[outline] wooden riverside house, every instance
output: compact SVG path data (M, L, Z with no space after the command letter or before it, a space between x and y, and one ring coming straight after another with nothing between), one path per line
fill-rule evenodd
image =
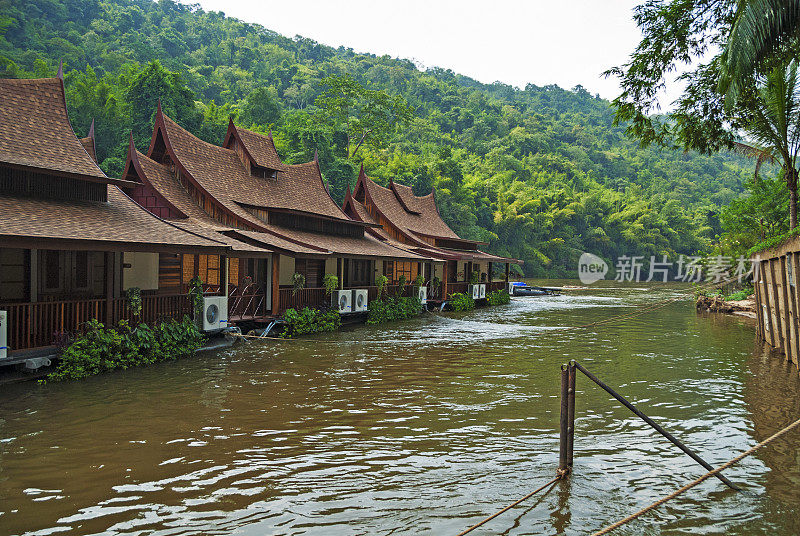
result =
M344 210L351 218L374 225L367 231L385 242L434 259L425 275L426 281L437 277L441 282L440 289L431 289L431 297L443 299L455 292L467 292L472 272L478 272L480 283L486 283L488 291L508 288L509 264L522 264L519 260L496 256L477 249L485 243L460 238L442 219L435 201L435 191L421 197L415 195L410 187L391 181L388 188L379 185L365 174L362 166L355 189L352 193L348 190L344 203ZM386 262L384 272L395 283L401 274L412 279L417 275L414 264ZM502 265L502 281L495 281L496 269Z
M111 324L130 316L123 293L129 287L139 287L143 290L141 320L149 322L164 318L179 318L192 310L187 296L175 286L169 267L183 254L217 255L223 258L232 250L224 240L191 232L151 214L129 198L125 192L141 187L134 177L115 179L107 177L95 162L93 128L88 137L79 141L72 129L67 113L63 80L61 73L57 78L29 80L0 79L0 310L7 314L6 330L10 352L2 360L7 363L33 354L32 349L48 347L92 318Z
M331 302L322 285L325 273L337 275L341 289L369 289L369 300L377 298L376 277L386 261L408 263L418 269L431 258L389 243L366 232L376 225L349 218L333 200L324 184L317 159L298 165L285 165L279 157L271 137L238 127L231 121L222 145L218 146L201 140L179 126L158 106L148 155L137 152L131 141L123 180L139 184L131 193L134 200L149 211L182 228L215 240L224 240L232 248L228 273L229 303L229 321L240 319L259 320L278 315L290 307L315 307ZM213 255L183 253L176 262L176 284L184 288L192 277L198 276L210 287L221 286L219 262ZM305 288L295 292L292 281L295 272L305 277Z

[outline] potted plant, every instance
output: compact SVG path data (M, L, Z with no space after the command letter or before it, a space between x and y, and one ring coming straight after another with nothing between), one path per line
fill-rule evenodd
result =
M337 276L333 274L326 273L323 279L323 288L324 286L326 296L330 296L334 290L338 289L339 285L339 280Z
M413 295L419 298L424 304L427 300L427 289L425 286L425 279L422 273L418 273L417 277L414 280L414 286L413 291L414 291ZM425 288L424 292L420 291Z
M398 280L398 285L397 296L399 297L403 295L407 282L405 275L401 275L399 279Z
M380 275L376 277L375 284L377 288L377 293L378 299L381 299L385 291L386 287L388 283L388 278L384 275Z
M297 294L301 289L305 288L306 282L305 275L298 273L294 273L292 277L292 282L293 288L292 292L293 296Z

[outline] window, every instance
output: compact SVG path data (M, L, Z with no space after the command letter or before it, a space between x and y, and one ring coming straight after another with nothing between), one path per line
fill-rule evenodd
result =
M73 271L74 277L74 288L77 290L88 290L90 286L90 256L88 251L76 251L74 254L74 267Z
M181 272L182 272L181 278L184 285L188 285L192 278L196 276L200 278L203 284L216 286L221 284L221 265L220 256L216 255L183 255Z
M250 168L252 176L260 178L264 178L277 179L277 171L264 167L258 165L252 162Z
M354 259L349 259L349 271L347 279L345 283L348 286L368 286L372 284L372 261L368 260Z
M63 290L62 275L64 256L64 252L53 250L47 250L43 252L43 290L47 292Z
M305 276L305 284L306 288L322 288L322 280L324 275L325 261L321 259L296 259L295 264L295 272Z
M416 262L386 261L384 263L384 274L388 279L390 284L398 284L401 276L405 276L406 283L411 283L416 277L418 273L418 267Z
M45 294L63 293L68 294L74 292L85 293L91 291L93 286L93 267L94 257L92 253L87 251L72 251L42 250L39 255L40 291Z

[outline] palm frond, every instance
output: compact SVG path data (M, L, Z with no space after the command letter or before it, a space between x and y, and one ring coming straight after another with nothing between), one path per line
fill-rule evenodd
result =
M743 88L743 82L750 78L761 60L773 53L790 39L796 39L800 28L800 0L743 0L737 10L730 36L723 54L723 67L720 88L726 95L726 102L730 104L736 101Z

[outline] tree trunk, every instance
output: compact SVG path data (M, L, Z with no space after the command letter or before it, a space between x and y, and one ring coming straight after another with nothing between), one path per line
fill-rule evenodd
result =
M798 174L797 170L792 167L791 166L787 172L787 185L789 190L790 198L789 206L790 212L790 230L796 229L797 224L797 208L798 194L797 190Z

